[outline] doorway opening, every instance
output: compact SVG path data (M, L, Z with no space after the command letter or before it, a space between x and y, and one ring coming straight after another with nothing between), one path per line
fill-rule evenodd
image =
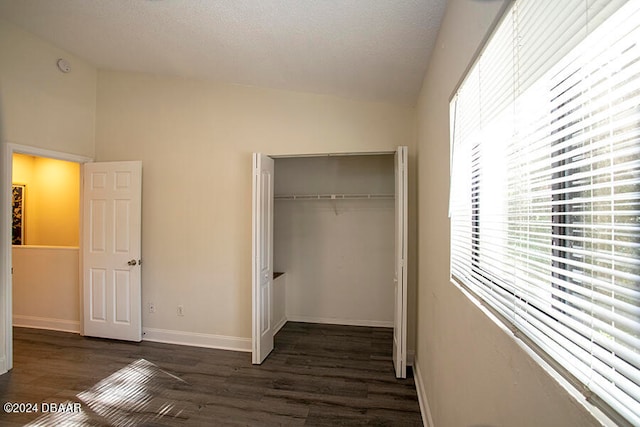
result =
M394 328L393 358L397 377L406 377L406 256L407 250L406 147L399 147L396 153L360 153L340 155L281 157L272 158L259 154L254 154L253 289L253 363L261 363L273 347L273 335L288 321Z
M276 328L282 323L283 317L291 321L359 326L393 327L394 227L394 156L390 154L369 155L275 158L274 191L274 271L286 273L274 282L273 308Z
M13 253L13 168L14 154L23 155L27 158L32 157L82 164L93 160L87 157L16 144L9 143L5 145L2 160L3 172L0 182L0 206L2 206L2 212L1 216L3 225L0 229L0 260L3 268L0 278L0 303L3 313L0 317L0 374L10 370L13 366L13 335L12 331L13 323L13 279L12 275ZM22 318L21 321L31 321L36 327L38 322L37 316L31 316L31 319ZM23 241L27 242L29 238L29 230L24 230L22 237ZM27 209L23 214L27 217L29 206L23 205ZM24 193L29 193L29 187L23 188ZM78 304L78 310L82 311L82 305ZM46 326L46 322L39 327ZM56 327L61 327L59 322ZM80 191L78 187L78 198ZM76 275L80 274L78 269ZM51 253L46 255L51 257Z
M12 159L12 316L13 326L47 329L80 333L79 231L80 227L80 164L73 162L19 153L14 153Z

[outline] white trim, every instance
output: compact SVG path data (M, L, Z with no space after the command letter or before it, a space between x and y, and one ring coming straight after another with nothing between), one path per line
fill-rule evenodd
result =
M285 315L274 327L274 335L278 333L282 327L286 324L288 320L286 316Z
M413 375L420 408L424 427L434 427L434 424L429 404L428 403L426 392L424 388L424 384L422 380L422 375L420 370L419 365L417 360L415 360L413 366L414 375Z
M55 151L42 148L29 146L7 142L7 146L11 154L16 153L24 154L48 158L79 163L93 162L91 157Z
M13 315L13 326L19 327L50 330L74 333L80 333L80 322L71 320L37 317L33 316Z
M143 328L143 341L147 341L164 343L217 349L234 351L251 352L252 339L248 338L235 337L218 335L170 330L151 328Z
M4 144L1 151L2 159L2 173L0 177L0 269L0 308L4 314L0 316L0 359L2 362L0 373L4 373L12 368L12 296L11 257L12 252L11 248L12 244L11 231L11 193L10 189L12 184L12 150L8 144Z
M362 156L394 155L396 151L392 150L393 151L377 151L349 152L320 153L296 154L269 154L269 157L276 159L281 158L304 158L321 157Z
M365 320L351 319L329 318L320 317L298 316L287 315L286 318L288 321L297 322L310 323L331 324L338 325L359 326L378 327L393 328L395 322L391 321Z

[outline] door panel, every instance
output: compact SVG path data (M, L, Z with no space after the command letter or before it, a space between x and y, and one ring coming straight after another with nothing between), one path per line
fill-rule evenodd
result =
M397 378L406 378L406 372L407 352L406 347L407 325L407 249L408 229L407 188L408 184L407 163L408 158L407 147L398 147L395 156L395 260L394 291L395 299L394 314L393 361Z
M106 200L90 200L88 209L89 213L90 222L88 226L90 230L90 242L89 244L90 250L94 253L106 252Z
M90 319L93 321L106 321L106 270L102 269L91 269L90 274L90 297L91 304L89 312Z
M115 228L114 232L115 236L114 252L119 253L128 253L132 250L130 246L131 242L130 236L131 232L130 224L131 212L130 210L131 200L115 200L114 203Z
M130 324L131 318L130 295L131 295L130 276L129 271L115 271L115 318L113 322L123 324Z
M253 237L252 250L252 291L253 303L252 310L253 314L252 329L252 363L261 364L273 349L274 344L271 305L272 307L273 283L273 216L274 160L265 155L254 153L253 158L253 210L252 233Z
M134 341L142 341L141 316L141 170L141 162L110 162L108 163L88 163L84 165L83 174L83 282L84 304L83 327L84 335Z

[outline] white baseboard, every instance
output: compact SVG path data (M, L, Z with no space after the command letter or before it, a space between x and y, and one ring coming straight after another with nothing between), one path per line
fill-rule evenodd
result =
M6 358L4 357L0 357L0 376L8 371L7 367Z
M416 387L417 394L422 417L423 423L426 427L434 427L434 423L432 417L430 408L428 402L426 393L424 387L423 378L420 371L419 365L417 360L414 360L413 366L414 376L414 380Z
M149 328L143 328L143 340L148 341L208 348L247 352L251 352L251 338L246 338L235 337L216 335L199 333Z
M288 321L309 323L332 324L339 325L358 326L381 327L388 327L392 328L394 326L393 321L360 320L332 318L312 317L291 315L287 315L286 318Z
M288 319L285 317L283 317L274 327L274 335L278 333L281 328L287 323Z
M75 333L80 333L80 322L76 321L60 319L37 317L33 316L13 315L13 326L30 328L51 330Z
M189 332L148 328L143 328L143 340L164 343L219 349L248 352L251 352L251 339ZM13 315L13 326L40 329L52 330L75 333L80 333L80 321L74 321L18 315Z

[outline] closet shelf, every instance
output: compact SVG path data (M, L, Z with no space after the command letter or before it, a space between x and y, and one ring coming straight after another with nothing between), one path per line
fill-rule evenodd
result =
M362 199L395 199L395 194L285 194L281 195L275 195L274 200L339 200Z

